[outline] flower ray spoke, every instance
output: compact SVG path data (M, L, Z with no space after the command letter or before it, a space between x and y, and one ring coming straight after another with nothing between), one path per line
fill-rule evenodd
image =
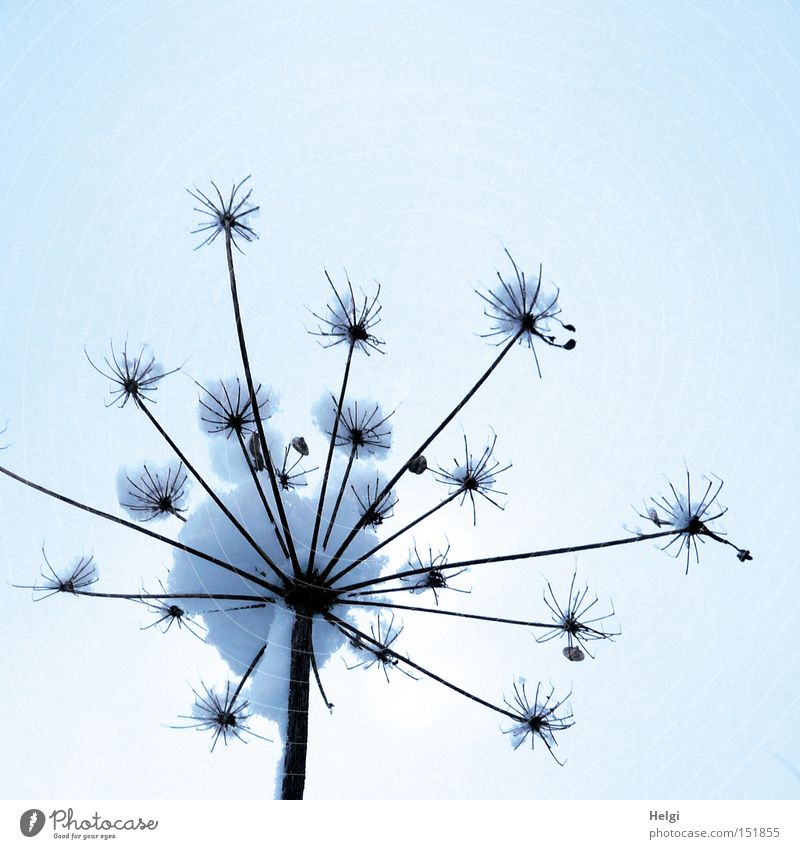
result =
M278 578L288 587L288 580L286 576L227 507L214 490L190 462L158 421L152 412L140 404L139 407L159 433L169 445L181 461L231 523L254 550L264 561Z
M237 567L211 555L155 532L136 523L126 520L85 504L30 481L3 467L0 468L1 473L35 490L79 509L130 529L212 563L278 595L283 595L283 590L265 579Z
M327 619L345 633L354 636L357 640L374 646L381 651L385 651L399 662L409 666L418 672L469 699L490 709L513 719L517 719L517 715L509 711L483 699L448 681L444 678L399 654L333 614L328 614Z
M342 587L336 587L339 593L352 592L359 589L375 586L392 580L401 579L416 575L424 575L438 568L449 569L466 568L479 565L510 562L612 547L675 535L677 531L672 530L649 534L645 534L600 542L552 549L524 552L505 555L497 555L454 562L439 566L424 567L417 569L411 569Z

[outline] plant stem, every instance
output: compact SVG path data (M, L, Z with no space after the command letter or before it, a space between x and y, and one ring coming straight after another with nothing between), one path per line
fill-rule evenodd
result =
M176 541L129 521L105 512L80 502L28 480L5 468L0 466L1 473L33 489L72 506L160 541L173 547L212 563L276 594L283 597L283 589L264 579L250 573L220 559L199 550Z
M236 432L241 451L250 471L252 478L278 542L285 557L289 557L288 550L279 530L273 514L268 502L256 470L248 452L240 430Z
M306 770L306 762L308 731L308 716L312 645L312 614L305 610L296 610L291 637L291 660L289 677L288 714L286 738L284 754L281 799L290 800L298 800L303 798Z
M331 514L323 541L323 550L326 548L330 537L347 484L352 466L358 450L358 446L354 444L351 449L346 467L343 476L335 504Z
M287 588L290 581L244 527L231 512L211 487L190 462L155 417L153 413L142 404L137 404L138 408L142 411L189 471L241 535L263 560L283 583Z
M546 623L532 621L520 620L500 617L465 613L438 608L430 608L400 604L352 600L352 606L362 606L402 610L426 613L443 616L457 617L494 623L514 625L536 628L554 629L554 622ZM338 604L346 604L346 601L339 601Z
M522 327L508 342L488 368L461 400L416 450L387 483L381 492L377 494L367 511L380 503L408 469L409 465L430 445L468 402L486 381L526 330ZM333 568L346 550L364 523L362 518L351 530L329 563L329 569Z
M333 454L347 386L355 342L351 341L349 345L341 388L338 400L336 404L336 409L323 476L314 527L311 542L307 572L307 577L312 574L320 528Z
M493 704L469 692L414 662L381 643L333 614L329 614L327 618L333 623L355 635L363 642L373 645L381 651L387 653L402 663L409 666L424 675L467 698L492 710L514 719L520 718L508 710Z
M370 550L331 578L329 582L332 586L338 580L372 556L385 546L399 537L448 504L465 491L462 489L457 489L448 497L391 535L380 542ZM329 569L322 573L325 578Z
M277 482L274 469L258 407L245 339L240 309L232 251L232 240L230 224L225 224L225 233L226 255L236 328L245 376L253 414L269 478L273 496L278 510L284 538L286 542L295 577L300 577L302 573Z
M493 556L473 559L404 571L370 580L365 581L336 589L340 593L349 592L393 580L418 575L422 575L439 570L461 568L466 568L476 565L530 559L604 548L640 542L682 533L680 531L672 530L648 534L644 534L600 542L552 549Z

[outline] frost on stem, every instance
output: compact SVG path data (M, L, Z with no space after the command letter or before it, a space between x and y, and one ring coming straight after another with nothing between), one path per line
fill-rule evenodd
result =
M222 233L229 232L233 245L241 252L240 248L236 241L237 237L249 243L259 237L246 221L247 217L256 213L260 207L249 203L252 189L243 190L244 185L250 179L249 175L237 184L235 182L227 199L223 196L216 184L212 181L213 192L205 193L195 187L194 191L186 190L200 205L194 210L205 217L191 233L202 235L203 240L195 249L211 244Z
M250 730L246 724L251 715L245 712L249 705L249 701L238 698L238 691L231 696L231 683L227 682L224 696L208 689L205 684L201 684L203 695L194 690L195 700L192 715L180 715L182 719L192 720L190 725L173 727L180 728L194 728L201 731L212 731L211 751L213 752L220 737L227 746L229 735L247 743L243 735L247 734L262 739L267 739Z
M131 398L136 405L145 400L155 402L149 395L157 390L157 383L167 375L177 372L179 368L168 371L164 371L161 365L157 363L148 346L143 345L137 355L129 356L126 342L121 353L116 353L112 341L111 346L111 358L105 357L103 359L108 371L105 371L94 364L86 351L84 352L91 366L100 374L111 381L110 395L112 399L106 404L107 408L116 404L122 409Z
M573 574L566 605L560 605L549 582L543 598L552 615L553 627L535 640L540 643L563 637L567 637L567 646L562 650L565 657L571 661L583 661L586 655L594 657L586 645L587 641L612 639L621 632L605 632L601 623L614 615L613 605L610 613L590 618L586 618L598 600L596 596L591 601L587 599L589 590L587 585L583 590L575 589L576 573Z
M371 300L365 293L360 306L356 301L352 285L347 277L347 293L339 294L326 270L326 275L334 296L333 302L326 305L327 313L324 317L312 312L319 323L317 331L310 331L311 335L319 336L323 340L321 344L326 348L345 343L353 348L357 348L368 355L373 351L381 353L380 347L386 344L371 332L380 322L381 307L378 302L380 291L380 284Z
M28 585L19 587L30 589L36 593L45 593L34 600L38 601L59 593L67 593L76 594L97 582L98 578L92 556L78 558L63 578L53 568L46 554L44 547L42 547L42 554L48 571L40 570L40 576L43 582L42 584Z
M185 522L183 514L186 510L187 496L186 492L187 475L181 462L155 470L144 464L142 473L132 477L122 469L119 475L117 485L120 505L127 510L132 517L144 522L174 516Z
M399 658L391 647L403 631L403 626L395 627L393 614L387 624L379 615L375 623L370 625L370 630L372 637L372 642L366 640L357 635L352 636L350 640L350 646L358 652L366 655L365 659L352 665L346 665L349 670L360 667L366 670L376 665L381 668L388 684L389 680L388 669L397 668L408 677L417 680L411 673L399 666Z
M473 515L473 524L476 524L476 515L475 494L479 495L501 510L505 509L493 499L489 493L496 495L506 495L507 493L494 488L497 476L511 468L511 464L501 467L500 463L493 458L493 452L498 437L494 436L491 442L481 454L477 457L471 453L466 436L464 436L464 462L454 459L454 468L447 470L441 467L433 473L437 480L451 486L451 496L461 494L460 504L463 504L466 498L470 498Z
M533 353L539 377L541 372L533 340L538 339L550 346L571 350L577 345L573 337L560 342L552 331L552 325L557 324L564 330L574 334L576 328L570 324L565 324L558 317L562 311L558 303L559 290L545 291L542 281L542 268L540 264L538 277L532 286L517 266L507 249L506 253L514 270L515 280L508 282L497 272L500 286L485 293L477 292L486 304L484 314L494 322L490 332L482 335L486 338L497 338L498 345L517 337L521 344L527 344Z
M544 743L554 760L563 766L563 762L558 759L554 753L553 748L558 745L554 735L575 725L572 721L573 715L569 707L565 707L566 714L557 717L556 712L570 697L571 691L563 699L555 700L553 686L547 695L540 699L541 684L537 684L533 702L529 701L524 680L520 680L520 684L514 683L514 696L513 701L504 700L509 709L516 715L517 723L511 728L502 732L510 735L512 745L515 750L530 736L531 740L531 748L535 750L535 742L537 737Z
M725 531L709 527L711 523L721 518L728 511L717 500L724 483L720 478L702 478L707 483L700 500L692 497L690 472L686 470L686 492L681 492L669 481L670 494L650 499L651 505L645 504L645 513L638 513L639 517L653 523L657 528L672 527L677 533L661 548L677 557L686 551L686 574L688 574L690 558L693 550L696 563L699 563L698 539L703 544L706 537L734 548L741 563L753 559L748 549L741 549L725 538Z
M471 590L460 589L451 586L450 581L468 570L464 568L445 575L445 569L450 548L449 544L445 551L434 555L429 547L427 557L423 560L415 544L413 551L407 562L408 569L414 572L421 571L416 574L401 578L401 582L410 584L410 592L415 593L420 593L428 590L432 591L435 603L438 607L439 599L439 592L446 589L465 594L469 594Z
M251 399L246 387L242 385L238 377L228 379L221 379L215 383L204 385L198 384L205 394L199 398L201 426L205 432L212 435L224 433L227 440L233 434L242 435L254 433L256 420L252 407ZM255 386L255 394L259 418L263 421L270 418L275 410L271 397L271 393L263 389L261 383Z

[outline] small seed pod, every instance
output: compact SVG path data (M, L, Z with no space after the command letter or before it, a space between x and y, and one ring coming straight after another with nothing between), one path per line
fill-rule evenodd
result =
M305 439L301 436L296 436L291 439L291 445L297 452L303 456L309 456L309 449Z
M254 432L251 436L248 443L249 450L252 457L254 467L256 471L263 471L266 467L266 465L257 433Z
M428 466L426 458L422 455L417 455L408 465L408 471L416 475L421 475L427 470Z
M563 648L562 653L569 660L575 662L583 661L585 659L585 655L581 648L573 645Z

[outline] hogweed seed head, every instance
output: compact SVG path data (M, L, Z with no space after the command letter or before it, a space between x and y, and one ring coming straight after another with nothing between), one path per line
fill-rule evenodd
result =
M692 496L691 477L687 468L686 473L686 492L681 492L669 481L670 494L650 499L650 505L645 504L645 513L637 513L640 517L652 523L659 529L673 527L676 533L662 548L677 557L686 551L686 574L688 574L690 558L693 550L695 557L695 563L699 563L698 541L703 544L709 538L734 548L740 561L744 562L753 559L749 551L738 547L725 538L725 531L713 528L711 524L721 518L728 510L717 501L724 484L723 480L714 476L715 481L708 477L702 478L706 483L701 499L697 500Z
M532 703L527 697L525 681L521 680L519 684L515 682L513 686L514 692L513 701L504 700L509 709L516 714L516 724L503 733L511 735L512 746L516 750L530 735L531 749L535 749L535 742L538 737L544 743L554 760L563 766L563 762L556 757L553 748L558 745L555 737L556 733L566 730L574 725L572 712L567 705L565 709L566 713L560 716L556 715L556 711L570 699L571 691L563 698L559 700L554 699L554 687L546 696L540 697L542 685L538 683Z
M454 466L450 469L439 468L433 472L439 482L446 484L451 488L451 495L461 494L461 505L469 496L473 514L473 524L476 524L476 515L475 494L479 495L498 508L505 509L489 495L507 495L504 491L497 490L494 486L497 476L511 468L511 464L501 467L500 462L492 458L497 439L495 434L491 442L481 454L476 456L471 453L466 436L464 436L464 462L454 459Z
M587 615L598 601L596 595L593 600L588 600L588 585L583 590L575 588L576 574L574 572L566 604L560 605L549 582L544 596L544 600L552 616L553 627L536 638L537 642L544 643L557 638L566 637L567 645L563 650L564 656L571 661L583 661L586 655L594 657L585 644L594 640L611 640L621 632L606 632L600 623L615 615L613 605L610 613L587 619Z
M534 343L537 339L550 346L571 350L577 345L573 337L560 342L552 330L553 323L562 329L574 334L575 327L562 321L559 317L561 309L558 303L559 290L545 291L542 280L542 268L540 264L538 278L531 284L506 249L506 254L511 262L515 275L514 280L507 281L497 272L499 286L485 293L477 292L486 305L483 313L494 322L489 333L482 334L484 338L496 338L499 345L517 336L521 344L526 344L532 351L539 376L541 372Z
M254 433L256 428L256 419L253 412L250 394L237 376L206 385L197 384L204 393L199 399L201 424L204 430L211 435L224 433L227 440L233 434L244 435ZM263 388L261 384L257 384L254 391L259 418L263 421L271 417L274 410L274 404L271 399L271 393Z
M213 191L207 194L196 188L187 192L201 205L193 209L205 217L191 233L202 235L203 240L195 249L211 244L221 234L230 234L232 244L241 252L240 248L236 241L237 237L249 242L259 238L246 219L258 211L259 207L250 203L251 189L243 189L244 185L250 179L249 175L241 181L232 185L230 196L225 199L215 183L211 183Z
M372 350L382 353L379 348L385 344L371 332L380 322L381 307L378 302L381 287L378 283L376 293L372 299L365 295L361 304L357 304L351 281L347 277L347 291L341 295L336 289L327 271L325 273L334 295L333 301L327 305L327 313L325 317L312 313L319 323L317 331L310 331L312 335L319 336L324 340L321 344L326 348L344 343L369 355Z
M166 371L157 363L148 346L142 345L137 356L129 356L126 342L121 353L116 353L112 341L111 346L111 358L103 358L109 371L105 371L95 365L85 350L83 350L91 366L100 374L111 381L111 400L106 404L107 408L116 404L121 408L125 407L129 399L133 399L134 404L140 405L144 400L156 401L148 395L156 391L158 382L165 377L178 371L179 368Z
M348 669L361 668L368 669L376 665L381 668L388 683L389 681L388 669L396 668L412 679L417 680L415 676L399 665L400 661L391 647L403 631L403 625L395 626L393 614L387 623L379 615L375 623L370 626L373 641L367 640L357 635L351 637L350 646L360 654L366 654L364 660L347 667Z
M391 446L392 426L389 420L394 412L384 415L379 405L368 401L350 400L343 406L336 431L335 446L353 453L354 457L359 457L363 454L371 455L380 458L387 454ZM331 404L324 407L318 423L324 432L330 437L336 420L337 402L331 395Z
M372 502L382 490L384 483L381 478L377 475L374 485L368 484L364 487L357 488L351 485L351 490L356 499L361 510L363 526L375 527L379 526L387 519L392 517L394 508L399 501L392 491L386 493L378 505Z
M445 574L444 568L446 564L450 549L449 544L444 552L433 555L432 549L428 549L427 557L423 559L415 545L412 553L407 562L409 571L422 570L428 570L421 574L410 575L401 579L402 583L409 583L411 593L420 593L428 590L432 591L436 605L438 605L440 591L446 589L468 594L470 590L459 589L451 586L450 581L468 570L464 568Z
M212 734L211 752L213 752L220 738L226 746L229 735L245 742L244 734L260 737L246 726L250 715L245 712L250 703L246 700L237 698L236 694L231 696L231 683L227 682L224 696L208 689L205 684L201 684L203 693L201 694L194 690L195 700L192 716L180 715L182 719L192 720L191 724L186 726L175 726L182 728L195 728L200 731L211 730Z
M40 576L43 582L39 584L19 587L31 589L35 592L45 594L34 600L38 601L59 593L77 594L98 581L97 572L92 556L82 556L76 559L68 572L62 578L52 567L43 546L42 553L46 566L47 572L40 570Z
M124 508L135 518L144 522L174 516L183 520L183 514L186 510L187 496L186 492L187 476L182 463L170 464L161 469L154 470L145 464L141 473L132 477L124 471L118 481L118 485L120 505Z

